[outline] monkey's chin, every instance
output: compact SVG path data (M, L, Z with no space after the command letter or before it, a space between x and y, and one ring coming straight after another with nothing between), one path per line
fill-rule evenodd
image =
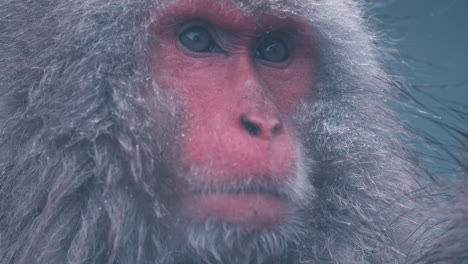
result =
M218 193L214 194L200 194L193 196L188 205L190 217L196 220L213 219L218 220L224 223L245 226L262 229L274 226L286 221L288 214L288 206L287 202L278 197L270 194L260 193Z

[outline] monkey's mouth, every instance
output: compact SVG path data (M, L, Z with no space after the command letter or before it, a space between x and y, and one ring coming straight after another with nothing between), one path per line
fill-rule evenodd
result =
M269 186L272 184L259 183L255 184L251 184L247 186L231 186L223 187L215 188L217 187L197 188L193 189L192 192L199 195L210 195L229 194L233 195L250 194L263 194L273 196L282 199L286 199L285 194L281 193L277 188Z
M219 220L226 223L241 225L247 225L250 227L267 227L278 224L284 221L289 214L288 203L284 195L275 189L271 188L252 186L253 187L213 189L194 192L189 202L189 211L191 215L197 219L212 219Z

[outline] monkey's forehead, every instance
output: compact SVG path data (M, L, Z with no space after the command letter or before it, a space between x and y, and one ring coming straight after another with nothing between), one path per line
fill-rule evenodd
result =
M197 12L206 11L217 13L226 20L238 18L232 15L234 13L240 13L244 16L253 17L261 17L270 15L279 18L285 18L298 17L300 20L316 27L323 25L327 27L331 24L335 24L347 27L351 30L364 22L363 19L355 14L363 12L360 6L364 4L364 1L354 0L156 0L152 2L154 13L159 14L153 17L154 21L162 14L166 13L171 16L170 10L172 10L172 15L177 15L177 13L184 15L197 14ZM182 10L187 13L181 14ZM179 8L179 11L173 11Z
M242 12L245 16L253 16L271 13L278 14L278 12L286 14L301 14L305 8L313 5L304 5L304 2L312 2L307 0L303 1L291 0L173 0L169 1L165 0L158 0L155 4L158 10L162 11L179 6L186 6L190 8L195 12L198 8L206 10L206 9L221 12L227 9L235 9Z
M169 25L178 21L182 18L199 18L206 19L220 26L236 30L254 31L259 30L263 31L272 28L286 26L297 29L306 29L309 23L305 20L303 15L300 14L301 10L294 1L290 1L258 0L254 1L250 0L176 0L174 1L161 1L159 5L155 6L150 16L151 21L161 25Z
M154 0L149 23L163 24L164 19L174 20L181 17L217 18L214 22L221 26L227 22L234 24L238 27L245 27L251 29L257 24L275 27L278 20L286 20L293 21L292 25L300 31L303 29L312 28L317 39L324 39L330 42L339 41L338 45L346 44L341 40L351 39L347 44L360 43L358 47L366 47L369 40L368 35L359 32L367 32L367 21L358 15L363 11L360 7L365 1L353 0L169 0ZM271 20L263 19L267 17ZM357 48L353 45L352 49Z

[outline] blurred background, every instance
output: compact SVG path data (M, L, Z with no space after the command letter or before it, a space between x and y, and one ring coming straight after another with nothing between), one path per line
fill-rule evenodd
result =
M377 17L390 27L390 34L397 42L397 46L403 59L418 67L404 75L411 81L419 83L436 96L462 103L468 103L468 0L385 0L376 9Z
M410 125L414 132L422 135L427 141L422 144L415 142L427 158L425 162L439 174L450 180L461 175L468 175L468 4L468 0L367 0L376 6L370 11L373 16L369 19L377 19L379 25L386 33L394 48L391 53L400 62L393 66L392 71L403 78L405 83L409 86L406 90L408 96L416 98L416 105L419 104L418 111L413 111L406 109L400 111L403 119ZM433 158L435 151L444 152L443 160Z

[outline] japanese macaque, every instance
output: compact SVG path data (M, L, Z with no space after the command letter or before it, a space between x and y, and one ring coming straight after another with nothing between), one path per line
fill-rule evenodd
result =
M412 258L410 248L419 242L413 234L425 219L409 213L418 204L414 194L422 188L411 154L400 138L401 126L388 105L394 94L393 80L383 67L382 52L358 1L348 0L73 0L3 0L0 8L0 264L64 263L111 264L182 264L365 263L404 263Z
M445 201L436 201L436 204L430 209L425 208L425 212L430 212L432 216L427 218L433 223L431 227L425 227L424 232L431 234L432 237L422 235L422 240L427 245L422 247L424 249L415 255L422 255L413 263L422 264L464 264L468 263L468 182L461 183L454 189L442 192L440 194L455 196Z

